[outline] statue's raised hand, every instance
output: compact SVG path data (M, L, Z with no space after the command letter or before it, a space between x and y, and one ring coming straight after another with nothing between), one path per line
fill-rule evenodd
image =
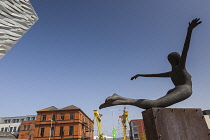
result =
M136 75L132 77L131 76L131 80L135 79L140 76L139 75L138 73L137 75Z
M198 20L200 20L200 18L197 18L195 19L190 22L189 21L189 25L188 29L193 29L198 25L203 22Z

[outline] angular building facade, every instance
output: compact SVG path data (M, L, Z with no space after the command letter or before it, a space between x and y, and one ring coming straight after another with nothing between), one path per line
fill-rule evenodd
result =
M0 59L10 50L25 33L35 24L38 19L38 17L33 8L29 0L0 0Z

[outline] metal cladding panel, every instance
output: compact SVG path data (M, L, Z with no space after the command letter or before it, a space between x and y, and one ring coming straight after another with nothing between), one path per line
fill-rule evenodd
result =
M203 116L202 113L201 109L197 108L152 108L143 112L143 115L145 128L147 140L209 140L208 135L208 128Z
M33 8L29 0L1 0L0 3L0 59L11 49L26 32L35 24L38 19L38 17Z

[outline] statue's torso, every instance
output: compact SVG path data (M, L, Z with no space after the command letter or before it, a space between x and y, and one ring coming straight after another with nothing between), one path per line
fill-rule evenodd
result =
M170 74L172 81L173 82L175 86L184 85L188 85L192 86L191 76L184 67L184 69L182 69L178 67L173 67L171 72Z

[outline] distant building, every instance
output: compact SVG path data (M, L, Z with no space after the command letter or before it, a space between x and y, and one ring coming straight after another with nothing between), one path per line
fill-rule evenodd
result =
M73 105L71 105L61 109L57 109L57 108L53 106L37 111L37 119L35 125L34 139L37 140L49 140L47 139L63 140L67 139L71 140L80 140L82 139L93 140L93 129L94 125L92 120L79 108Z
M143 119L139 119L135 120L131 120L130 123L130 136L131 138L129 139L134 140L141 140L141 137L146 137L144 126Z
M22 121L36 120L36 115L29 115L25 116L11 117L4 117L0 118L0 131L3 132L9 132L15 135L16 136L18 136L19 132L19 128L21 124Z

